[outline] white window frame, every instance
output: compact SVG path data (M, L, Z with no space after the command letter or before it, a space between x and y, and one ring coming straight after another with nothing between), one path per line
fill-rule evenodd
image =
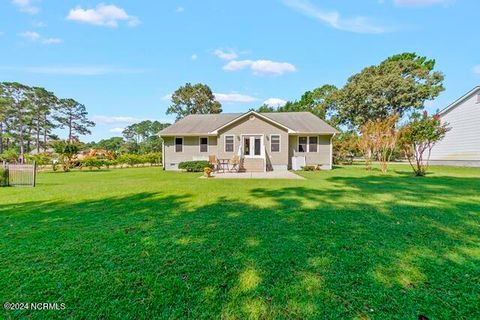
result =
M297 139L297 145L298 153L307 153L309 149L309 141L308 136L298 136ZM299 149L300 143L299 141L301 137L304 138L304 137L307 138L306 147L306 151L300 151Z
M247 158L265 158L265 148L266 150L265 143L265 139L266 139L264 134L241 134L241 146L243 155ZM260 137L261 142L260 149L260 155L255 155L254 153L254 139ZM253 137L253 140L250 140L250 147L251 151L252 151L250 155L245 155L244 144L244 138L248 138L252 139Z
M225 135L224 138L224 152L227 153L234 153L235 151L235 135ZM227 144L227 137L232 137L233 141L233 149L232 151L228 151L226 150Z
M275 153L280 153L281 151L281 135L279 134L270 134L270 152ZM272 137L274 136L278 136L278 138L279 150L277 151L273 151L272 148Z
M202 153L208 153L209 151L209 137L207 136L200 136L199 139L199 152ZM207 145L206 143L207 149L206 151L202 151L201 148L202 147L201 140L203 139L207 139Z
M314 135L310 136L306 135L302 135L297 137L297 143L298 153L318 153L319 151L319 136ZM302 138L307 138L306 149L306 151L304 152L299 151L299 147L300 145L299 140L302 136ZM317 144L316 142L317 148L317 150L315 151L310 151L310 138L312 137L316 137L317 139Z
M177 153L183 153L184 149L184 137L179 136L175 136L174 139L174 152ZM181 151L177 151L177 144L176 142L177 138L180 139L182 139L182 145L181 143L182 149Z

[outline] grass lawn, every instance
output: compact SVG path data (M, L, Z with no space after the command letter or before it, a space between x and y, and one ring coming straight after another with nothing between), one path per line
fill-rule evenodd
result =
M357 166L338 168L329 172L304 172L305 180L216 180L198 179L198 174L164 172L159 168L142 168L104 171L61 173L39 173L38 188L0 188L0 302L64 302L67 308L62 311L0 311L0 318L117 318L128 319L167 318L238 318L417 319L420 314L432 319L480 319L480 169L436 167L427 178L414 178L408 166L397 165L385 176L378 171L368 172Z

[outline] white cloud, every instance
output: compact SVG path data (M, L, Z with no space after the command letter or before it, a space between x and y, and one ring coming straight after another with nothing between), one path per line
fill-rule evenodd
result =
M283 0L284 4L306 15L317 19L334 28L339 30L360 33L372 33L374 34L383 33L387 31L385 27L377 26L371 23L367 17L359 16L344 19L338 11L326 11L314 5L307 0Z
M29 0L12 0L12 3L19 8L20 11L23 12L33 15L37 14L40 10L40 8L31 3L35 1Z
M248 103L253 102L258 100L258 99L252 96L245 95L236 93L214 93L216 100L223 103Z
M106 66L48 66L26 67L9 67L4 66L0 68L2 70L10 70L28 73L40 74L55 75L62 75L69 76L67 75L88 76L96 76L110 74L130 74L143 73L143 70L139 69L125 68L121 68Z
M112 27L113 28L117 27L120 21L125 21L127 25L133 27L138 25L142 22L136 17L127 14L125 10L114 5L98 4L95 9L84 9L79 6L75 8L70 10L68 15L65 19L79 22L84 23L100 26Z
M42 28L47 26L47 24L41 21L34 21L33 23L32 21L32 26L36 28Z
M171 101L172 97L172 94L166 94L168 95L164 95L161 99L167 101Z
M184 7L178 6L180 7L177 7L175 11L178 13L180 13L184 11L185 10Z
M394 0L395 5L399 6L414 7L430 6L435 5L444 5L448 4L451 0Z
M285 62L277 62L269 60L233 60L223 66L223 69L227 71L236 71L244 69L248 67L252 70L254 74L260 74L281 75L288 72L296 72L296 67L292 64Z
M114 128L109 129L109 132L114 133L122 133L124 130L124 128L118 127Z
M198 59L198 55L196 54L192 54L191 59L192 60L194 61Z
M31 41L37 41L41 38L40 34L36 32L26 31L27 32L20 33L20 36L27 39Z
M227 60L227 61L236 59L237 57L238 59L238 54L232 50L227 51L229 52L224 51L221 49L217 49L213 52L214 54L214 55L223 60Z
M39 33L31 31L28 31L24 32L19 34L19 35L24 38L30 41L35 42L39 42L43 44L58 44L62 42L63 41L59 38L48 38L42 37Z
M140 122L144 120L144 119L132 117L130 116L112 116L96 115L92 117L92 121L93 121L98 124L131 124Z
M264 104L269 106L272 107L280 107L284 106L287 102L286 100L278 98L270 98L266 100L265 99Z
M58 44L62 43L62 40L59 38L43 38L41 42L44 44Z
M474 67L473 70L474 74L479 75L480 75L480 65L478 65Z

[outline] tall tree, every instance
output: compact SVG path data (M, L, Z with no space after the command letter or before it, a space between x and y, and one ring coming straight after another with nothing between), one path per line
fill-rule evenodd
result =
M0 86L0 154L3 153L4 149L4 145L5 135L7 132L8 108L10 102L8 98L2 97L2 93L1 93L3 89Z
M144 153L160 151L161 143L160 137L158 136L158 132L171 124L165 123L161 123L158 121L154 121L146 120L141 122L133 124L129 126L124 129L123 134L127 142L125 146L129 152L135 153L139 152Z
M215 98L213 93L208 85L198 83L193 85L187 82L185 85L177 89L173 94L171 99L172 103L167 110L167 114L176 114L176 119L177 121L190 114L208 114L221 113L222 111L221 104Z
M311 112L321 118L326 120L327 113L333 110L335 105L335 93L337 92L337 88L335 86L326 84L322 86L311 91L307 91L301 96L300 100L292 102L288 102L283 106L278 108L277 111L282 112L293 112L306 111Z
M353 128L358 128L369 120L384 119L395 114L401 117L405 114L413 111L423 109L425 101L435 99L443 89L443 74L434 70L436 60L431 60L413 53L403 53L388 58L378 65L365 68L361 72L350 77L345 85L338 93L335 118L337 122Z
M95 123L87 119L88 113L84 105L78 102L73 99L60 99L58 106L57 113L54 118L59 124L60 128L68 128L68 141L72 142L74 137L77 135L84 135L92 133L89 128L94 127Z
M11 119L10 126L14 130L13 134L18 138L18 142L20 154L20 160L23 161L25 152L25 140L27 129L31 114L30 103L28 98L28 94L31 88L22 84L15 82L4 82L0 84L2 89L1 92L3 98L10 102L5 111L7 115Z
M33 87L29 94L29 99L31 103L32 123L34 127L35 137L35 145L37 152L40 152L40 148L41 144L40 137L43 133L43 147L45 151L47 143L47 137L54 125L49 118L51 112L55 107L58 102L58 100L54 94L40 87Z

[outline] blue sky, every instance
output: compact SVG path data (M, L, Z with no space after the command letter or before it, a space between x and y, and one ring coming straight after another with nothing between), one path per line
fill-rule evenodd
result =
M168 95L185 82L201 82L209 85L222 103L224 112L244 111L268 101L275 103L298 98L303 92L327 83L342 86L349 76L396 53L411 51L436 59L438 70L444 72L446 89L437 100L426 106L431 112L443 107L480 83L480 42L478 36L480 16L480 2L475 0L330 0L212 1L164 1L116 0L103 2L94 0L56 1L49 0L2 0L0 4L0 81L15 81L47 88L61 97L73 98L86 105L92 119L98 123L92 135L81 139L86 141L118 135L118 131L133 122L145 119L172 121L175 117L164 115L169 104Z

